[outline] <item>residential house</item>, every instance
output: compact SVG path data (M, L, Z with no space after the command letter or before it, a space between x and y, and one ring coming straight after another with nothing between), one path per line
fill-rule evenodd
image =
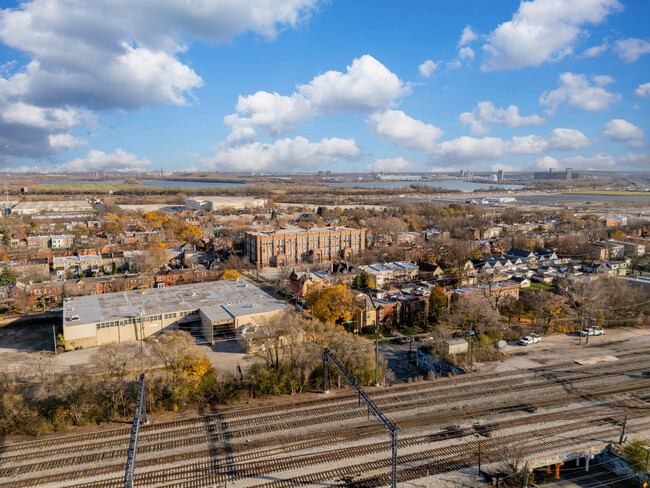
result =
M358 306L355 312L354 322L358 331L364 328L377 326L377 309L371 297L365 293L357 291L352 291L355 296L355 300Z
M602 243L593 243L590 247L589 251L589 255L590 259L600 261L604 261L610 259L610 253L608 248L609 247Z
M606 276L621 276L626 275L629 266L627 261L607 261L600 264L594 271L598 274L602 274Z
M65 234L61 235L51 235L51 245L52 249L68 249L73 247L74 243L74 235Z
M424 279L441 280L444 276L444 272L442 268L438 264L434 263L419 263L419 276Z
M290 287L294 296L303 298L306 297L314 286L318 287L329 286L334 283L334 277L329 273L324 271L306 272L297 272L294 270L289 277Z
M646 253L646 248L644 244L639 244L629 241L620 241L611 239L607 241L609 245L615 245L623 247L623 256L642 256ZM619 255L615 257L620 257Z
M45 250L49 248L50 238L49 236L28 236L27 239L27 245L28 249L41 250Z
M529 268L537 266L539 257L533 252L520 249L511 248L506 254L507 258L521 259Z
M613 259L620 258L625 256L625 246L620 241L610 240L604 243L607 247L609 251L609 259Z
M101 254L86 254L88 255L66 256L53 258L53 269L59 278L64 278L69 271L78 276L84 273L98 273L103 265Z
M364 266L360 266L359 269L364 272L373 277L377 287L381 287L386 283L402 283L414 280L417 277L419 269L418 265L402 261L404 262L397 262L381 264L380 263Z
M49 260L45 258L35 259L17 260L0 263L0 271L4 266L9 266L16 275L19 281L26 282L37 282L49 280L50 272Z

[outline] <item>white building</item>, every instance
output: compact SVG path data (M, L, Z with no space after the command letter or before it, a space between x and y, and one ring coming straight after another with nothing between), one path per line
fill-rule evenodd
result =
M261 199L242 197L204 196L199 197L193 197L185 200L185 205L197 211L209 210L213 211L226 208L230 208L238 210L249 208L262 208L266 205L267 201L266 199Z

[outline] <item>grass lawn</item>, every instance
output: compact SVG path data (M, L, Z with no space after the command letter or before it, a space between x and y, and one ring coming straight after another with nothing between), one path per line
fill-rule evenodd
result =
M546 290L544 291L550 290L554 288L554 286L546 283L535 282L531 282L531 284L528 288L524 288L525 291L526 289L533 290Z
M415 335L420 334L424 331L423 330L417 327L406 327L401 330L404 336L405 335Z
M564 194L571 194L594 195L602 195L625 196L648 196L650 199L650 192L626 191L602 190L592 190L590 191L584 191L564 192Z

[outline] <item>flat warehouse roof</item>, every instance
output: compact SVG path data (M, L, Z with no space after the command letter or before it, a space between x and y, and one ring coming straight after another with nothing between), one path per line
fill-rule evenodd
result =
M233 319L234 317L269 312L286 308L284 304L269 295L247 279L208 282L170 287L77 297L64 301L64 318L66 327L138 317L142 310L145 315L162 314L182 311L202 309L207 316L218 321ZM74 316L79 316L74 320L68 320Z

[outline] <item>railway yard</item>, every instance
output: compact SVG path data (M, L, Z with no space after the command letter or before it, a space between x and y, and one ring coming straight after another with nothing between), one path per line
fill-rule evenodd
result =
M625 435L630 438L648 434L650 414L650 378L642 374L650 369L650 351L640 349L611 357L607 361L567 362L497 373L468 375L366 390L377 405L401 426L398 438L398 481L400 486L425 486L425 478L433 483L438 475L477 468L479 445L483 468L504 464L506 453L516 451L531 460L619 441L625 420ZM169 421L151 419L140 431L134 486L221 487L353 486L358 487L391 486L391 443L383 427L371 418L351 390L341 389L327 395L313 394L206 411L200 416ZM130 427L117 429L93 431L0 445L0 487L122 487Z

